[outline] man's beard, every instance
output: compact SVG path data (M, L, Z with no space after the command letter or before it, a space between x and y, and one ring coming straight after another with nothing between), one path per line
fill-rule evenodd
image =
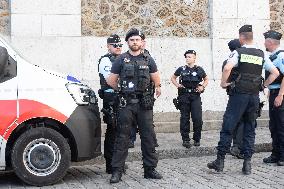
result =
M134 52L141 51L142 47L141 49L141 46L135 45L131 45L133 46L129 46L129 49Z

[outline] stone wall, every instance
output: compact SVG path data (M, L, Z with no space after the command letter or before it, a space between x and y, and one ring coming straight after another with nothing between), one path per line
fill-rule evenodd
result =
M270 25L271 29L275 30L284 34L284 1L282 0L270 0L270 21L271 21Z
M9 4L9 0L0 0L0 34L4 35L8 35L10 32L10 21Z
M173 37L171 36L184 37L208 37L210 32L209 21L209 4L208 0L131 0L82 0L82 35L87 36L107 36L113 33L117 33L124 36L124 33L132 27L136 27L143 30L146 35L152 36Z

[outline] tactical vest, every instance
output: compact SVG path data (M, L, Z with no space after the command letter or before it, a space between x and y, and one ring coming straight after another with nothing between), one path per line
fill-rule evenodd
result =
M283 78L283 74L277 66L276 68L277 68L279 72L279 76L269 85L277 84L280 84L280 86ZM284 52L284 50L280 50L278 51L274 54L269 57L269 58L272 62L276 59L277 59L278 54L282 52ZM271 72L265 71L265 79L267 79L269 77L270 73Z
M264 53L261 49L251 48L242 47L236 50L238 52L239 56L238 65L237 69L238 69L240 75L240 79L235 83L235 91L239 93L252 94L258 94L261 88L262 80L261 73L262 75L262 70L264 62Z
M99 73L100 80L101 89L103 90L112 89L112 87L107 84L106 80L103 75L104 74ZM117 57L109 53L107 54L106 54L102 56L101 57L99 60L98 69L98 73L99 71L99 66L101 62L102 58L103 58L108 57L112 64L115 60L116 58Z
M183 68L180 75L179 79L179 83L181 84L186 88L191 89L195 89L202 80L201 73L201 69L200 67L195 65L192 69L190 69L186 66L183 66Z
M121 57L123 60L122 68L120 74L120 82L119 80L120 88L120 92L123 94L138 94L136 95L142 94L146 92L150 89L151 85L150 77L149 62L149 57L147 54L143 53L143 58L136 60L135 61L131 60L130 54L127 52L123 54L122 53Z

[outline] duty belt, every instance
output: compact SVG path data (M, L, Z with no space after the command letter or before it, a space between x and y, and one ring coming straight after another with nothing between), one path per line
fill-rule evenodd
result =
M279 88L277 89L270 89L270 94L276 94L277 93L278 94L280 89Z
M197 92L196 89L180 88L182 89L180 89L182 93L192 93Z

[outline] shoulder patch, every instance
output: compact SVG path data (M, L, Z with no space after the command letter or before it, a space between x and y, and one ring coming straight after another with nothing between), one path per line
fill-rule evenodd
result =
M235 54L235 52L232 52L229 56L229 58L232 58Z

